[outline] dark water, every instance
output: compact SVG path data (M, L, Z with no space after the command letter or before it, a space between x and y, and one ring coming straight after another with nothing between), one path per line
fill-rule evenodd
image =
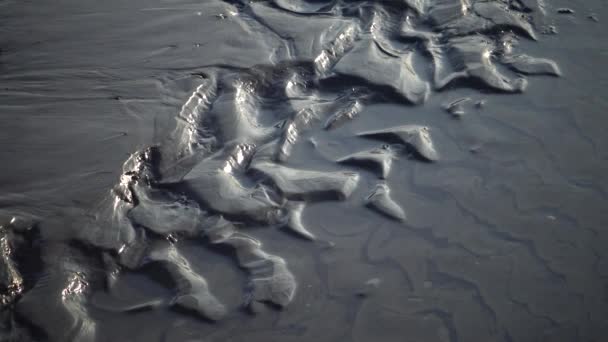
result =
M348 0L200 1L4 1L0 1L0 275L2 340L13 341L481 341L604 341L608 335L608 172L606 103L607 6L603 1L497 0L442 0L362 1Z

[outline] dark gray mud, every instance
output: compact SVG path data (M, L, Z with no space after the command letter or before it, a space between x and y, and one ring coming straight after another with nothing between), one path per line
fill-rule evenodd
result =
M602 1L530 0L445 0L103 1L3 1L0 8L0 341L440 341L445 342L606 341L608 333L608 172L606 101L607 7Z

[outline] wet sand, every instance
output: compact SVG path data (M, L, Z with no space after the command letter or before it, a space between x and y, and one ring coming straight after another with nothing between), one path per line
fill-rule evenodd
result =
M0 2L0 250L1 340L14 341L484 341L603 341L608 335L607 179L605 75L607 5L600 1L470 0L339 1L335 0L213 1Z

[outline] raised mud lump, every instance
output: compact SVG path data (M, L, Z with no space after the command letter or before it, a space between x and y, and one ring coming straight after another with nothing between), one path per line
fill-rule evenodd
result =
M429 128L425 126L413 125L404 125L377 130L361 132L357 134L359 136L390 141L395 141L406 145L413 149L415 153L424 159L430 161L436 161L439 159L439 155L435 148L430 136Z
M295 169L272 163L262 161L252 165L252 169L262 173L270 178L285 197L291 200L328 200L345 199L354 191L359 180L359 174L347 171L329 172Z
M382 183L376 186L368 196L366 199L366 206L367 206L387 216L396 220L402 221L406 219L406 215L402 208L390 197L390 188L386 184Z

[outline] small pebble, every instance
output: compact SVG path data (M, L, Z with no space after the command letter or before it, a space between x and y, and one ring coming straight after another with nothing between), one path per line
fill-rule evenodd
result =
M444 105L444 109L455 118L459 118L465 115L466 112L465 107L468 103L472 101L470 98L466 97L465 98L461 98Z
M481 146L477 145L475 146L473 146L469 148L469 152L473 154L476 154L480 152L481 148Z
M381 283L381 279L377 278L373 278L368 280L363 284L363 288L361 289L357 292L357 296L362 297L366 297L370 295L379 287Z
M548 35L553 35L558 33L557 27L553 25L549 25L544 27L543 26L542 33Z
M557 13L562 14L574 14L575 12L575 11L569 8L559 8L558 10L557 8Z

